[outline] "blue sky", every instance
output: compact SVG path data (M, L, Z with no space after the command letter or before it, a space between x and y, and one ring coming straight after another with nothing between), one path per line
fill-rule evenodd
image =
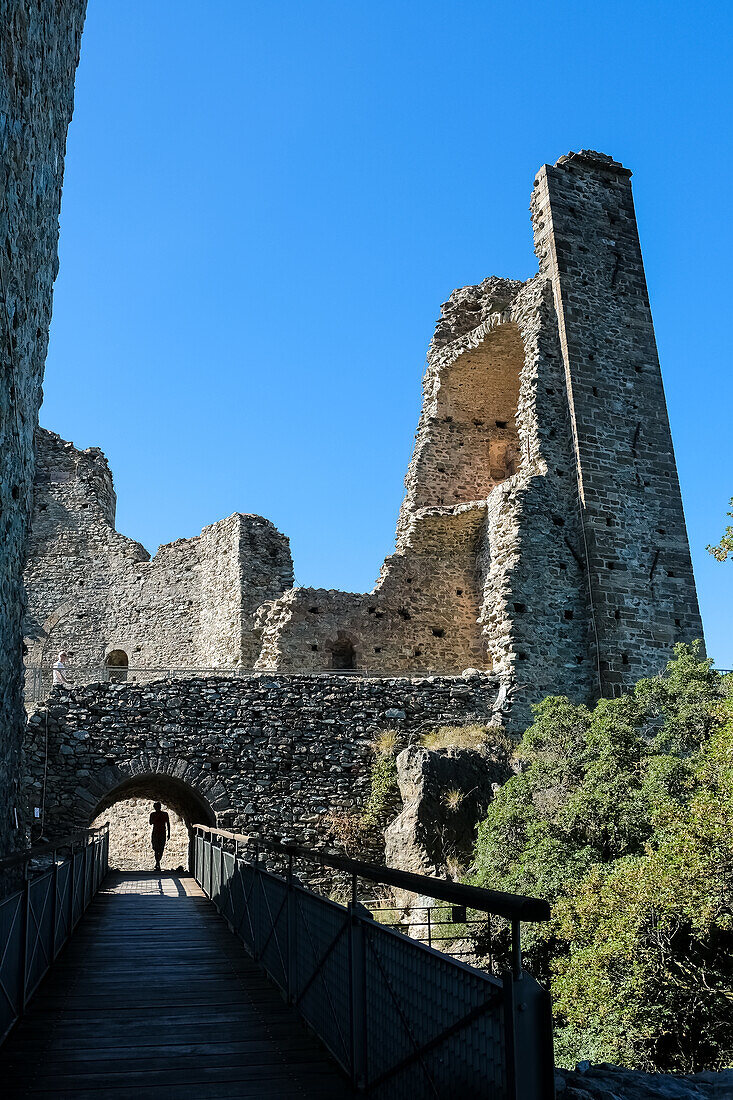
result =
M716 3L527 3L291 0L90 0L68 149L57 285L41 422L81 446L99 445L111 460L118 496L118 528L152 550L236 511L263 513L291 538L298 583L355 590L370 589L392 542L419 410L425 355L440 305L454 288L495 274L525 279L536 271L527 205L535 171L573 148L599 148L632 167L637 212L709 650L719 665L733 669L733 564L717 565L704 550L721 533L733 482L729 434L733 393L729 332L730 52L733 6Z

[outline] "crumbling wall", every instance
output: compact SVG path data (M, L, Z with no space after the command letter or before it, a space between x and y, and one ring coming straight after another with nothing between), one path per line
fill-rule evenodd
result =
M49 572L55 571L53 607L44 591L32 624L47 661L58 639L78 651L73 628L95 635L99 661L102 643L128 650L137 664L245 666L301 673L358 670L378 675L459 674L467 668L492 669L501 677L509 727L519 731L531 719L530 705L548 694L564 693L577 700L612 694L664 665L674 642L703 637L627 171L601 154L581 153L544 167L537 177L531 209L541 272L526 283L493 277L454 292L445 304L428 352L423 404L398 523L395 553L386 560L372 593L293 588L287 541L260 517L233 516L192 538L161 548L153 561L110 527L111 491L99 452L73 452L80 472L76 480L95 501L66 503L67 483L54 481L58 508L43 517L39 496L37 556L28 573L33 606ZM87 580L112 555L114 579L93 582L115 614L102 620L79 602ZM89 566L69 565L68 530L76 524L75 555L90 558L83 543L103 539ZM81 571L69 598L63 582L77 568Z
M50 666L61 648L72 654L72 664L82 678L95 677L111 651L124 652L131 667L233 667L252 664L260 643L254 631L254 613L263 601L281 593L292 585L292 563L287 539L262 517L236 514L204 529L201 535L162 546L152 560L143 547L114 529L115 498L110 471L103 453L95 448L81 451L52 432L37 430L37 470L34 513L26 575L29 602L26 629L29 665Z
M19 757L24 717L22 702L22 619L24 603L22 577L33 477L33 434L38 414L52 303L52 288L57 272L58 224L67 130L72 114L75 75L87 0L55 0L54 4L13 0L0 0L0 195L0 352L0 514L2 521L0 551L0 855L20 836L17 826Z

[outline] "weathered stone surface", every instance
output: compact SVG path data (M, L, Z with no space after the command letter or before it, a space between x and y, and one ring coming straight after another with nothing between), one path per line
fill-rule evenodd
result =
M259 639L253 629L256 608L293 585L292 563L288 541L267 519L238 513L204 529L201 535L162 546L152 560L141 545L116 532L114 525L116 501L110 470L102 452L95 448L81 451L51 432L39 429L36 436L36 469L33 520L25 577L29 597L25 629L29 665L51 666L61 648L72 654L72 663L81 681L96 678L109 653L124 654L130 666L187 668L252 667L259 653Z
M374 675L459 674L469 666L497 672L504 686L497 718L516 731L530 721L530 703L558 692L579 700L614 694L663 666L674 643L703 637L627 169L605 156L585 151L544 167L535 180L531 209L540 273L526 283L493 277L454 292L445 304L429 349L422 410L398 525L395 552L385 562L375 589L367 594L294 588L285 539L258 517L233 517L205 530L200 539L173 543L148 563L141 548L113 532L111 500L99 452L67 451L60 481L50 469L38 486L32 560L28 566L33 660L46 660L62 644L102 656L117 645L137 659L193 666L197 662L303 673L354 667ZM67 584L53 562L70 548L97 576L107 570L113 579L92 586ZM71 446L46 434L40 441L55 453ZM255 577L240 568L243 557L254 564Z
M490 675L472 678L468 695L455 698L452 677L371 679L253 674L246 677L161 681L146 686L104 683L64 691L60 689L29 720L26 744L26 791L29 805L40 805L45 773L45 831L50 837L84 825L115 802L128 797L159 798L174 808L188 825L197 821L249 833L260 831L269 836L288 835L309 845L325 844L332 815L361 812L369 794L374 741L379 732L396 724L385 716L392 710L404 712L397 735L404 745L426 725L465 725L487 721L498 685Z
M471 856L477 823L485 814L496 787L506 781L511 773L507 763L492 759L483 752L464 749L432 750L413 744L400 752L397 758L397 776L404 808L385 831L385 857L388 865L419 874L444 875L450 865L463 865ZM397 904L407 904L402 897Z
M75 73L87 0L56 0L52 3L23 0L0 0L1 55L0 72L0 293L0 514L2 521L0 539L0 855L23 837L16 827L16 813L20 813L19 784L19 756L23 730L21 628L24 603L22 577L33 477L33 436L39 409L57 260L58 224L67 129L72 114Z
M707 1072L686 1076L663 1074L648 1074L624 1069L607 1064L593 1065L581 1062L579 1071L556 1070L556 1087L558 1100L661 1100L729 1100L733 1095L733 1070L726 1070L719 1073Z

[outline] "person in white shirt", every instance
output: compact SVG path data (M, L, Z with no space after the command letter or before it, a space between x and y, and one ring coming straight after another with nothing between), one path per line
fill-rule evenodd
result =
M53 667L53 682L54 686L60 686L69 689L73 686L66 675L67 670L65 662L69 656L64 652L59 652L57 661Z

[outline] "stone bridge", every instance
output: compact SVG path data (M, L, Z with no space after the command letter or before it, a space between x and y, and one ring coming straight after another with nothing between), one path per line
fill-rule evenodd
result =
M131 797L158 798L179 813L188 827L197 822L248 833L259 830L268 835L288 835L306 844L322 843L334 816L360 810L369 794L374 737L383 729L396 729L398 747L406 746L427 727L497 721L498 680L490 675L470 672L461 677L373 679L334 675L310 676L252 674L245 678L165 680L146 685L103 683L55 692L28 720L25 787L30 819L39 807L41 831L50 838L86 826L112 804Z

